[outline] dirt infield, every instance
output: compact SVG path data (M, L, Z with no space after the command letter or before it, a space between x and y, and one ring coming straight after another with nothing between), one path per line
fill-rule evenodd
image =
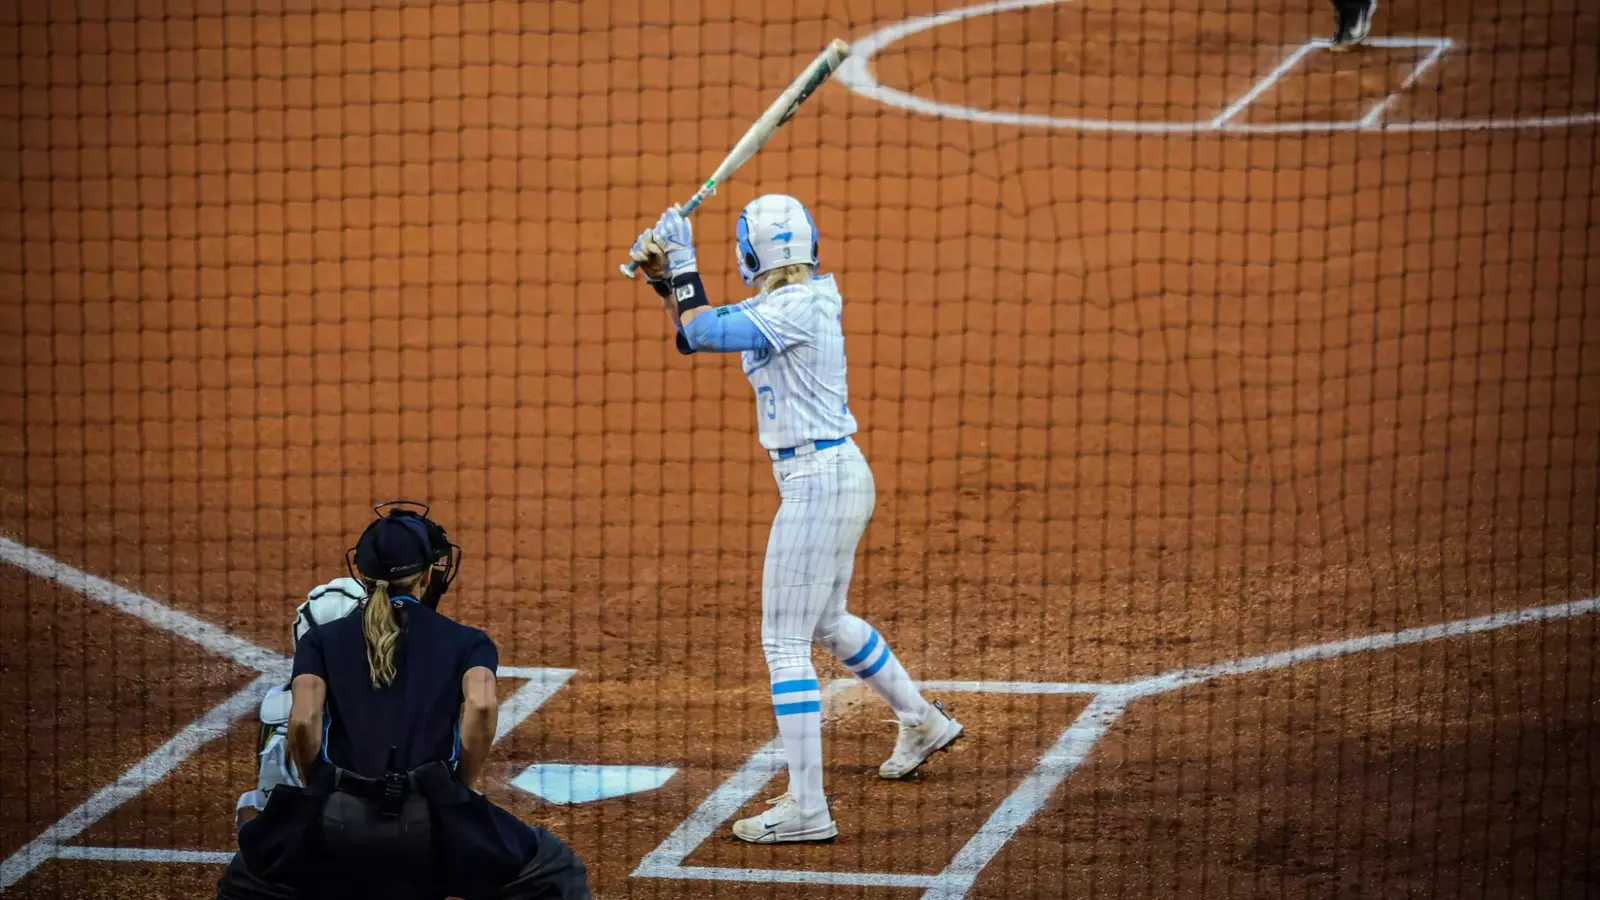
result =
M1199 12L1201 4L1058 3L952 20L882 44L869 70L882 87L970 110L1050 117L1059 128L917 113L832 83L696 219L708 284L733 291L732 212L758 192L787 190L810 203L845 295L854 409L880 491L850 599L920 678L992 684L1093 682L1081 692L943 690L973 735L910 785L874 779L894 732L863 692L844 693L829 733L827 783L843 834L831 847L753 848L716 835L684 852L682 866L828 873L796 884L633 876L644 860L773 738L757 629L760 558L776 500L738 368L672 352L654 298L614 274L619 255L644 221L687 193L818 46L957 8L949 3L385 3L242 0L66 4L32 0L0 8L0 172L0 302L0 563L13 585L0 603L0 889L9 897L205 897L233 840L231 803L252 782L251 721L222 715L146 784L113 784L220 704L236 703L288 643L297 595L333 575L375 500L426 497L468 555L448 611L496 637L504 665L577 670L495 753L492 797L568 838L589 862L599 896L909 896L925 885L849 882L855 872L938 878L1041 776L1062 775L956 893L974 897L1584 896L1600 889L1600 700L1593 610L1438 635L1126 697L1100 733L1068 741L1105 685L1332 641L1594 598L1600 591L1600 304L1600 14L1577 3L1385 5L1377 29L1396 42L1337 57L1306 43L1327 30L1324 2ZM508 785L527 764L545 761L670 765L680 770L661 790L572 808L546 804ZM219 651L181 618L136 607L140 594L271 652ZM111 582L82 592L40 575L45 557Z

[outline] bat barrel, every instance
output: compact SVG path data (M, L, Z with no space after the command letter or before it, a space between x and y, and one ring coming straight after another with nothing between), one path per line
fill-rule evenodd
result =
M829 77L842 61L851 55L850 44L836 37L742 137L715 172L689 201L678 207L681 214L688 216L706 199L715 193L717 187L760 148L772 134L792 117L804 101ZM620 267L623 276L633 279L638 268L637 263L631 261Z

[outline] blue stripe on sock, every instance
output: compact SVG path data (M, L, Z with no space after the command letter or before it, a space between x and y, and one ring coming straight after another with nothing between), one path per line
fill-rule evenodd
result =
M892 656L892 652L885 643L882 653L876 662L869 667L857 673L859 678L866 679L871 677L881 669Z
M789 704L774 704L774 711L777 716L783 716L810 713L820 713L821 705L819 700L811 700Z
M771 693L775 695L779 694L808 691L819 691L819 682L815 679L797 679L773 683L771 687Z
M873 629L868 641L860 651L850 658L845 660L843 664L848 667L852 667L857 665L868 659L873 650L878 646L879 640L879 636L875 629Z

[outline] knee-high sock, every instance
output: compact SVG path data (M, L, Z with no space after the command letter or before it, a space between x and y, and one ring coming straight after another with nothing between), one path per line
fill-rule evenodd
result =
M821 694L815 670L810 664L771 669L770 673L773 706L788 761L790 790L803 813L812 813L826 808L826 801L823 791L821 725Z
M929 710L929 705L906 670L877 631L863 620L846 612L830 623L826 633L819 633L818 638L842 663L861 679L867 682L894 711L901 724L913 726L922 724Z

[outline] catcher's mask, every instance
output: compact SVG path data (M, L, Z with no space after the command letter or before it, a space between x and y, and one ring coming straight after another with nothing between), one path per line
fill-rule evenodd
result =
M415 501L397 500L380 504L374 508L379 517L369 525L346 555L347 566L353 576L369 581L394 581L412 577L431 567L434 571L419 601L434 610L457 574L461 557L461 549L449 540L444 528L428 518L429 506Z

